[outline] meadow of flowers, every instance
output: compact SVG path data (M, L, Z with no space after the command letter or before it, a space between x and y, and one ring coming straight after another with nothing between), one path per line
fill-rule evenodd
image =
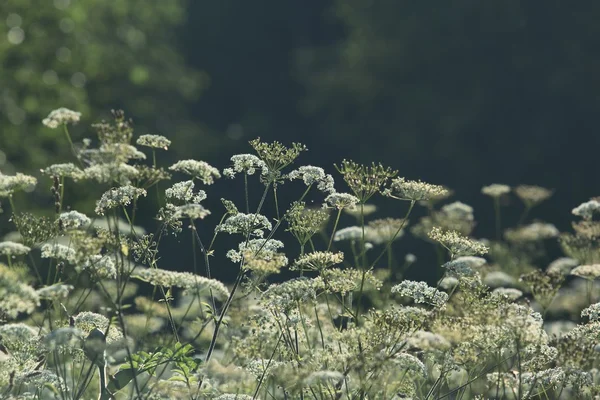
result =
M538 186L490 184L480 190L495 206L495 238L473 238L475 222L473 207L451 199L451 189L398 176L397 171L379 164L364 165L343 159L332 177L319 166L299 166L304 145L251 140L248 154L234 155L217 168L200 160L181 160L170 166L157 165L157 153L169 150L170 140L160 135L136 134L122 112L113 112L113 120L92 125L96 137L73 143L68 127L79 121L80 113L59 108L42 121L72 149L72 159L42 169L38 176L0 174L0 196L5 219L13 231L0 242L0 399L501 399L600 399L600 296L595 281L600 275L600 199L589 199L572 210L572 230L561 233L554 225L532 219L534 207L552 196L552 191ZM427 242L437 255L440 280L426 283L405 278L417 261L401 240L409 235ZM103 192L87 215L75 209L65 188L101 187ZM206 209L206 198L220 198L209 189L216 180L230 180L243 194L241 203L222 198L220 208ZM35 186L49 187L50 209L45 212L27 212L16 199L28 196ZM184 266L163 256L165 239L173 237L188 243L193 265ZM503 228L503 200L510 196L521 203L522 217L516 225ZM151 200L157 207L154 220L139 227L139 209ZM375 219L376 204L395 201L399 215ZM547 265L540 265L549 243L558 243L564 255ZM214 268L227 263L236 269L229 283L214 279ZM280 193L293 187L302 195L285 205ZM226 251L219 251L220 238L239 243Z

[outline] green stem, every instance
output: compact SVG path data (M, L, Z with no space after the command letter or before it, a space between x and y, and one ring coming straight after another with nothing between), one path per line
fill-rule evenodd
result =
M337 214L333 229L333 231L331 235L327 249L327 251L329 251L332 245L333 239L335 235L340 217L341 215L342 209L339 209Z

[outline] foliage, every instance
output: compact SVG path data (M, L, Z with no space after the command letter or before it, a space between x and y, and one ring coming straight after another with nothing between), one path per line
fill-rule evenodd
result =
M48 204L52 217L40 218L20 210L23 198L37 182L36 176L0 174L0 192L16 231L0 244L0 396L11 399L112 399L239 399L560 398L594 398L600 395L599 354L600 298L596 281L600 276L596 198L573 209L573 233L561 233L551 224L528 220L528 215L553 193L540 187L486 187L484 195L491 195L499 217L502 203L496 200L513 192L523 200L521 224L504 229L498 216L496 231L504 232L494 240L473 237L474 208L460 202L442 204L451 194L445 187L394 177L396 172L379 164L364 165L344 160L339 175L354 195L337 192L334 178L315 165L291 169L304 146L252 141L257 155L236 155L221 169L199 160L181 160L169 167L158 166L154 152L168 149L169 139L159 136L139 138L123 112L114 112L114 120L93 125L98 137L81 148L70 147L75 165L52 165L42 171L54 181ZM407 250L405 227L414 222L413 235L433 245L440 258L441 279L423 283L410 279L411 269L420 262L410 253L400 262L396 252ZM224 176L245 195L244 214L232 201L223 199L224 211L209 210L203 205ZM62 189L67 182L83 190L95 186L104 190L90 215L71 209L71 199ZM184 273L175 269L178 261L162 257L169 236L190 240L193 262ZM156 195L159 208L151 234L136 224L137 210ZM371 219L377 208L364 201L394 201L405 215ZM229 287L213 277L213 268L227 262L235 263L237 275ZM559 242L569 258L560 258L546 268L539 263L549 244ZM295 184L303 194L289 204L282 204L280 193ZM240 244L224 253L214 243L234 237ZM324 205L318 210L307 207L307 199L315 197ZM259 202L250 202L249 191L257 187L262 193ZM69 138L70 118L56 122ZM173 179L166 171L172 171L176 180L166 189L158 184ZM347 218L358 224L337 229ZM77 115L63 108L57 115ZM285 270L288 278L275 276Z

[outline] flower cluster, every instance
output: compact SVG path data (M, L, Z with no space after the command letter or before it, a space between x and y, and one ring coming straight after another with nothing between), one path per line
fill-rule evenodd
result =
M141 196L146 196L146 190L129 185L111 189L103 194L100 200L96 202L95 212L100 215L104 215L105 212L116 207L129 205L133 201L137 200Z
M62 125L73 124L79 122L81 117L81 113L64 108L60 108L50 112L48 116L44 119L42 121L43 124L48 127L54 129Z
M460 235L457 231L442 231L440 228L434 227L429 234L429 237L433 240L438 242L443 246L451 253L453 257L462 256L482 255L488 253L488 247L481 243Z
M416 201L424 201L434 199L438 197L443 197L449 192L444 186L430 184L420 181L411 181L401 177L393 180L389 188L384 191L384 195L401 200Z
M213 184L215 179L221 177L219 170L213 167L207 163L203 161L191 160L182 160L169 167L169 170L185 173L185 174L189 175L195 179L199 179L201 181L206 185Z
M137 139L136 143L139 145L154 148L162 149L167 150L171 143L171 141L163 136L159 135L145 134L147 135L142 135Z
M402 296L414 298L415 303L426 303L439 308L444 307L448 299L448 295L447 294L429 286L428 286L426 282L419 282L406 280L391 288L392 293L397 293Z

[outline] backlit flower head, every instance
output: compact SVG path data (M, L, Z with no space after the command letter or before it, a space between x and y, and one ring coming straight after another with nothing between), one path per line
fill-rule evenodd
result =
M482 255L488 253L488 247L481 243L473 240L462 235L455 231L442 231L439 227L434 227L429 234L429 238L440 243L444 247L451 253L452 257L476 255Z
M251 154L239 154L231 157L231 160L233 164L232 166L223 170L223 175L229 178L234 178L237 173L244 173L248 175L254 175L257 169L260 169L262 175L266 175L268 173L268 169L266 163L256 156Z
M518 185L514 190L515 194L521 199L526 206L532 207L544 201L553 195L553 191L542 187L531 185Z
M592 220L594 215L600 214L600 201L593 199L583 203L578 206L572 210L572 214L581 217L585 220Z
M54 129L62 125L73 124L79 122L82 113L65 108L60 108L52 111L49 114L42 122L46 126L50 128Z
M100 200L96 202L95 212L100 215L104 215L106 211L119 206L126 206L141 196L146 196L146 190L129 185L111 189L103 194Z
M42 174L46 175L50 177L68 178L73 179L75 182L84 178L84 172L79 168L72 163L63 163L61 164L54 164L48 167L41 170Z
M19 243L14 242L10 241L6 241L4 242L0 242L0 255L8 256L11 257L20 255L24 255L28 254L31 249L30 248Z
M0 172L0 197L8 197L12 196L15 192L20 191L30 191L34 188L37 183L37 179L31 176L19 173L15 175L5 175Z
M334 265L342 263L344 259L344 255L340 252L336 253L325 251L317 251L315 252L308 253L302 256L294 263L294 267L299 270L319 271L330 267Z
M78 229L87 228L91 222L90 218L83 214L77 211L70 211L68 212L61 213L58 219L59 225L64 229Z
M325 198L325 202L324 206L334 208L339 210L355 206L359 201L357 197L347 193L332 193Z
M184 173L191 176L196 179L198 179L207 185L213 184L214 180L221 177L219 170L213 167L207 163L203 161L191 160L182 160L169 167L169 170L180 172Z
M447 294L429 286L424 282L419 282L406 280L392 287L391 291L402 296L414 298L413 299L416 304L423 303L429 304L435 307L444 307L448 299L448 295Z
M240 213L230 216L221 224L215 228L215 232L225 232L231 234L238 234L262 237L264 234L264 230L272 230L272 225L268 219L268 218L260 214L251 214Z
M175 199L186 202L195 203L199 203L203 200L207 198L206 192L202 190L198 191L198 193L194 193L194 189L195 183L191 180L175 183L172 187L165 190L165 195L167 199Z
M492 184L488 186L484 186L481 190L482 193L486 195L494 198L498 198L509 193L510 193L511 189L510 186L502 184Z
M424 201L445 195L448 191L444 186L430 184L420 181L410 181L400 177L392 180L390 187L384 191L384 195L401 200L416 201Z
M570 275L577 276L589 280L594 280L600 278L600 264L592 264L590 265L581 265L571 270Z
M171 141L165 137L160 135L146 134L147 135L142 135L137 139L136 143L139 145L154 148L158 148L162 149L167 150L171 143Z
M349 160L343 160L341 166L334 165L356 197L363 203L375 194L382 191L388 180L396 176L397 171L391 169L380 164L373 163L369 166L360 164Z

